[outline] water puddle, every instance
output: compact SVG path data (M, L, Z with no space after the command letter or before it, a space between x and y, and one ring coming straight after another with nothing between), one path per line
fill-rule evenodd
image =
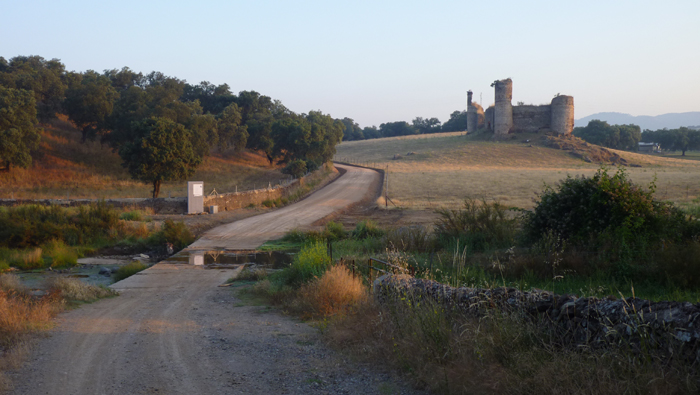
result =
M22 283L32 291L40 293L47 288L47 280L63 277L74 278L89 284L107 286L111 285L113 282L110 269L119 265L110 265L106 273L104 267L96 265L81 265L72 268L61 270L47 270L24 272L14 272L20 279Z
M222 250L212 250L208 251L198 250L183 250L163 261L164 263L181 264L186 264L198 266L202 266L206 268L236 268L243 264L270 269L281 269L289 266L292 261L292 255L288 253L275 251L267 252L238 252Z
M183 250L161 262L165 263L195 265L210 269L234 269L244 265L271 270L281 269L289 266L293 258L293 254L281 252L237 252L220 250L206 251L193 251ZM20 278L21 282L36 294L42 294L45 290L49 279L59 277L75 278L92 285L110 286L113 282L112 275L118 268L134 259L131 255L122 257L112 257L115 259L88 258L82 259L78 266L62 270L46 270L27 272L14 272Z

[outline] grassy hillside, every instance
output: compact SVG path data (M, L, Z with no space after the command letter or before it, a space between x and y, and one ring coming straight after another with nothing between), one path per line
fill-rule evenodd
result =
M601 165L576 158L565 151L547 147L539 143L540 135L518 135L518 139L498 142L477 137L465 136L463 132L413 136L346 142L341 143L337 148L336 160L350 159L354 161L371 162L380 167L389 169L389 196L398 206L415 208L454 207L459 206L465 197L497 199L508 205L524 208L532 207L536 194L542 190L544 183L551 185L569 175L592 175ZM689 204L700 195L700 185L697 181L700 173L700 162L691 161L618 151L613 151L630 162L642 166L625 168L633 181L647 186L657 176L657 198L683 204ZM392 159L396 154L401 155L400 159ZM532 140L525 144L524 139Z
M33 166L28 169L14 169L9 173L0 173L0 198L64 198L68 195L72 198L122 198L131 197L142 198L151 196L151 186L131 179L128 173L121 165L121 159L106 146L96 142L80 143L81 132L63 117L45 126L39 151L35 156ZM215 188L219 192L227 192L234 191L237 185L239 191L277 182L286 176L281 173L278 167L271 167L263 155L249 152L224 155L217 154L207 158L190 180L204 181L206 193ZM161 197L174 196L186 196L186 181L164 183L161 189Z

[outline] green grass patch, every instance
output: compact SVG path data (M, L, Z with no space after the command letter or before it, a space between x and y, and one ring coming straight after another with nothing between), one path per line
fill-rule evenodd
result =
M115 282L123 280L141 271L145 270L148 266L138 261L132 261L132 262L121 267L117 271L113 276Z

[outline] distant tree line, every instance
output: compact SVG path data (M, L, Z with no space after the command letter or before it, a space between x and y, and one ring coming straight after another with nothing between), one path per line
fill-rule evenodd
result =
M683 156L685 156L686 151L691 151L700 150L700 130L694 129L687 127L681 127L677 129L645 130L642 134L641 141L648 143L656 143L660 144L662 150L666 150L674 152L681 151Z
M81 130L83 141L98 139L119 154L132 177L153 184L153 197L157 197L163 181L180 180L190 176L207 155L217 151L232 155L245 149L260 151L273 163L286 164L285 171L297 175L313 170L333 157L336 145L343 139L344 123L318 111L311 111L307 114L295 114L278 101L254 91L242 91L234 95L227 84L216 86L205 81L197 85L155 71L145 75L127 68L106 70L102 73L91 70L82 73L67 71L58 59L46 60L39 56L17 56L8 61L0 56L0 170L9 171L12 166L28 167L31 163L30 152L38 146L40 134L39 123L49 122L59 114L65 114Z
M586 127L574 127L573 134L590 143L616 149L632 151L638 151L639 142L660 144L661 149L674 152L681 151L684 157L687 150L700 150L700 131L691 127L681 127L677 129L645 130L640 132L640 127L636 125L609 125L606 121L591 120Z
M591 120L586 127L577 127L573 129L573 135L582 139L587 142L605 147L622 150L637 151L641 136L641 131L639 126L635 125L609 125L607 122L598 120Z
M344 141L360 140L399 136L459 131L463 131L467 129L466 111L458 111L452 113L449 120L443 124L436 118L426 118L418 117L413 120L411 124L404 121L382 123L378 128L374 126L362 128L350 118L344 118L342 121L344 127L343 136Z

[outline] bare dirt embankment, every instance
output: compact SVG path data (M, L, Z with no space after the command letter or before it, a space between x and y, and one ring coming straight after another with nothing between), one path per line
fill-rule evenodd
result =
M229 288L217 287L237 271L162 263L111 286L122 294L117 297L100 301L61 315L56 327L47 338L37 340L29 363L13 376L14 394L155 394L235 394L408 393L416 392L386 374L351 362L331 351L320 342L317 330L264 307L247 305ZM284 209L249 218L246 227L258 228L256 217L265 231L243 238L248 243L265 235L274 235L276 230L267 228L271 217L273 224L292 224L307 225L353 202L349 195L362 199L369 191L364 177L354 178L355 182L342 181L354 171L349 171L343 177L301 202L287 207L289 212L280 214ZM226 231L213 234L226 234L235 241L235 235L228 226Z

